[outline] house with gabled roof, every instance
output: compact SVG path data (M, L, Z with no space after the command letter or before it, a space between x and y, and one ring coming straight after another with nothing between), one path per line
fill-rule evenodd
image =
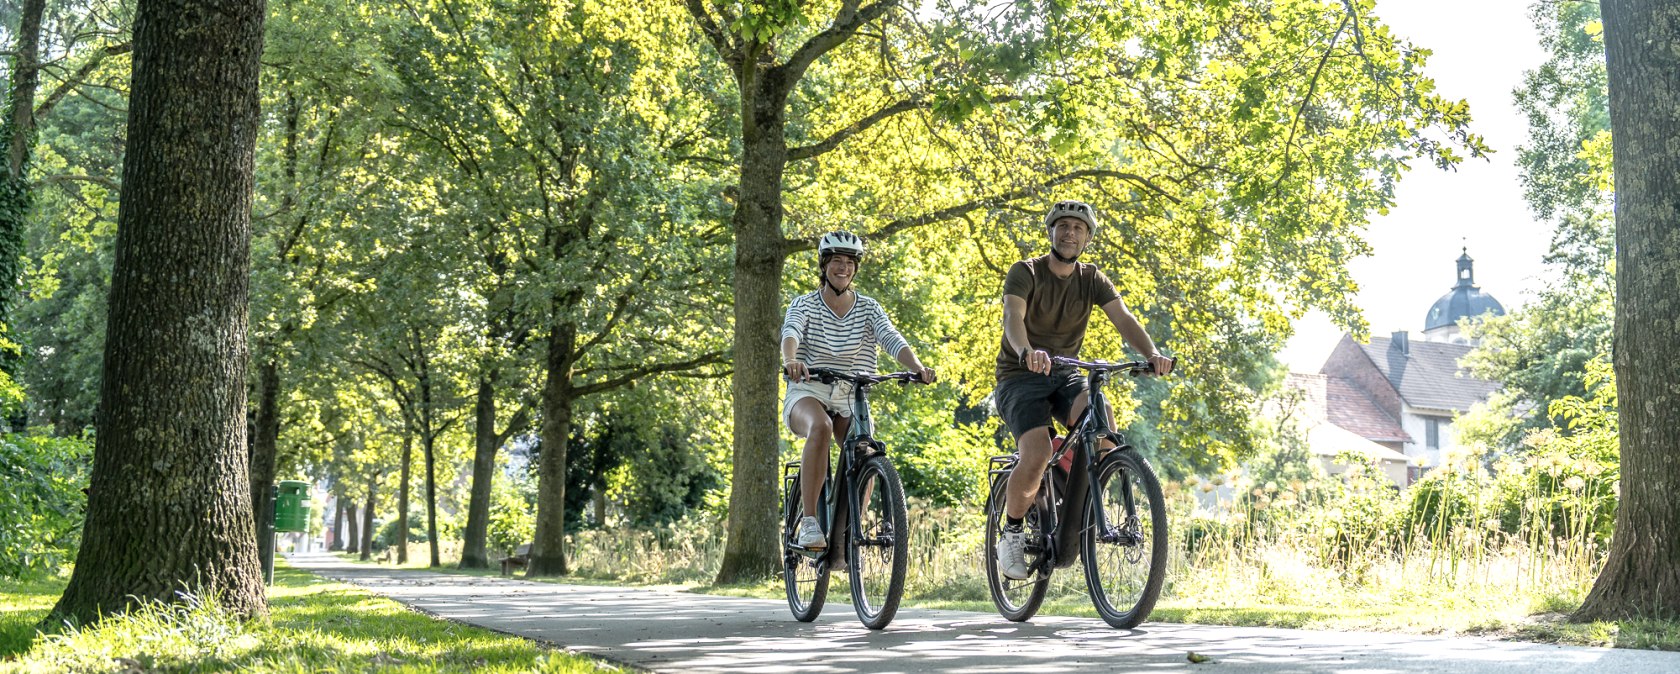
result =
M1457 284L1433 304L1425 320L1426 329L1416 340L1405 330L1361 344L1345 333L1317 374L1290 373L1285 384L1304 393L1302 422L1312 451L1324 458L1349 450L1375 458L1397 485L1404 487L1441 462L1444 454L1455 447L1455 437L1450 431L1455 419L1500 388L1500 383L1471 377L1460 363L1474 346L1459 332L1459 321L1504 313L1503 305L1473 284L1473 262L1466 252L1458 260ZM1313 431L1325 423L1345 433ZM1394 466L1401 461L1407 466L1403 474Z
M1412 463L1409 482L1440 463L1444 453L1455 446L1450 429L1454 419L1501 387L1499 383L1471 377L1459 364L1472 345L1412 340L1404 330L1387 337L1375 337L1367 344L1360 344L1345 334L1320 371L1343 395L1326 407L1328 420L1369 440L1404 454Z

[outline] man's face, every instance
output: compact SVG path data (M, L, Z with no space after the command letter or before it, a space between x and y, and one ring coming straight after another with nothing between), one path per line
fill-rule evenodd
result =
M1091 233L1085 221L1079 218L1071 216L1065 216L1056 220L1053 224L1050 232L1051 244L1062 257L1067 258L1077 257L1091 241Z
M856 259L849 255L835 253L824 267L824 273L830 285L837 289L845 289L852 282L858 267Z

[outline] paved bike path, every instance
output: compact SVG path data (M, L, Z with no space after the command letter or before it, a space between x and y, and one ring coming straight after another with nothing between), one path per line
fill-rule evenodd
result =
M525 637L639 668L662 672L963 672L967 673L1160 671L1179 669L1240 672L1348 672L1451 671L1455 674L1490 672L1680 672L1680 653L1559 646L1465 638L1147 623L1137 630L1113 630L1097 619L1044 617L1013 624L993 614L905 608L885 631L872 632L862 627L848 604L833 600L813 624L795 622L782 601L710 596L656 589L569 585L393 569L350 563L328 553L288 555L293 566L361 586L436 616ZM1189 651L1212 657L1213 662L1192 665L1186 658Z

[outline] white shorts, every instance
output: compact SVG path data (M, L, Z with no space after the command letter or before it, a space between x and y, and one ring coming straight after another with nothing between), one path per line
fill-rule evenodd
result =
M838 381L833 384L824 384L814 378L802 383L789 382L784 400L783 422L791 429L791 411L798 401L805 398L814 398L830 413L849 418L853 414L851 397L853 386L850 382Z

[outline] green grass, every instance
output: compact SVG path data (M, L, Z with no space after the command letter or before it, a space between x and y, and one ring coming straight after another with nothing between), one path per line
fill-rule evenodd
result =
M543 647L531 641L428 617L394 602L346 584L327 582L306 572L280 567L269 590L270 616L243 624L223 616L213 605L144 609L122 617L109 619L90 629L43 636L34 631L63 590L65 579L0 582L0 672L253 671L286 673L353 672L527 672L572 673L619 671L615 667L581 656Z
M1680 622L1647 620L1577 624L1564 620L1584 599L1584 584L1557 583L1567 590L1541 589L1538 582L1525 585L1511 583L1512 568L1559 570L1560 566L1488 555L1479 559L1478 573L1446 574L1424 554L1373 564L1360 582L1350 582L1313 563L1296 548L1281 546L1271 554L1251 556L1232 550L1208 563L1195 564L1176 554L1167 589L1150 618L1153 622L1474 636L1558 644L1680 651ZM976 553L977 541L959 541L930 549L912 538L912 554L928 554L913 565L903 606L993 613ZM683 570L662 574L641 569L615 579L608 570L612 565L595 558L579 561L582 572L561 578L533 578L528 580L574 584L659 585L696 593L781 600L785 595L780 577L750 584L717 586L692 570L708 566L683 562ZM1039 615L1094 617L1079 568L1057 571L1050 595ZM587 550L597 557L640 556L642 567L681 556L651 551L633 535L621 537L620 548ZM829 590L830 610L850 611L846 580L839 574ZM436 571L494 577L498 571L461 571L448 560ZM689 543L683 553L711 547ZM410 563L405 568L425 569L424 562ZM928 567L940 567L939 573L926 573Z

